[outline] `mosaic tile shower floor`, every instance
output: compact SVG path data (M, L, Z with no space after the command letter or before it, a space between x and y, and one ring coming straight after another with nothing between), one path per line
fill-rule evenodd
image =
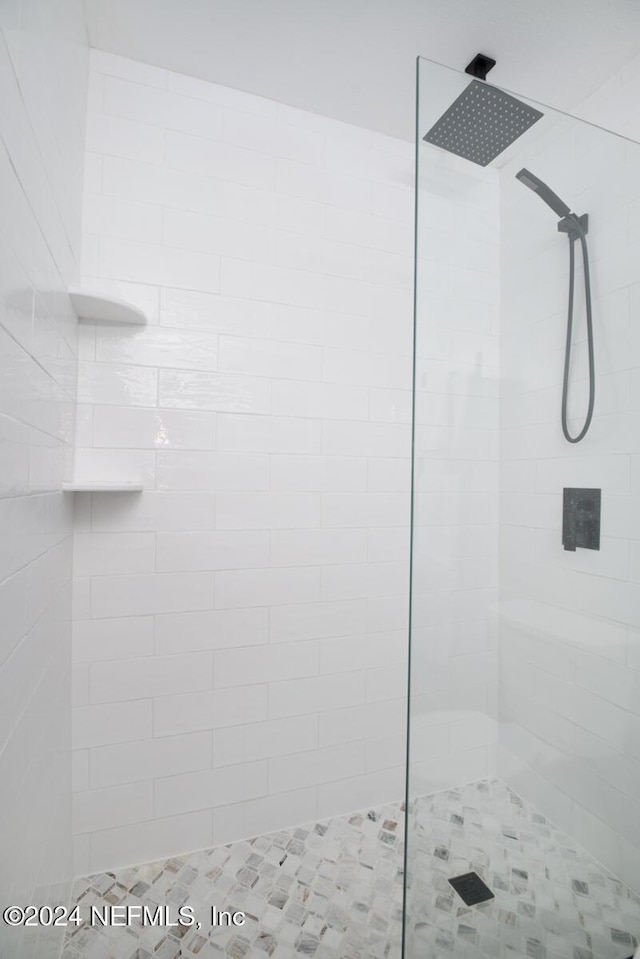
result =
M412 812L409 869L411 884L407 905L412 922L408 934L407 959L508 959L626 959L634 952L640 938L640 898L604 869L586 851L500 781L482 781L418 800ZM448 884L448 879L471 871L475 871L492 890L496 898L468 908Z
M84 917L91 905L146 905L191 906L203 927L82 927L69 934L61 959L295 959L304 955L320 959L401 959L403 808L393 805L262 836L227 846L93 876L78 882L73 893ZM407 959L627 959L640 940L640 900L579 847L500 781L484 781L421 799L412 808L411 887L409 905L412 919ZM474 869L495 892L494 901L467 908L446 880ZM246 913L243 927L210 927L206 922L212 906Z
M170 904L174 910L185 903L193 907L196 918L209 918L211 904L225 910L242 910L246 915L245 925L235 928L202 926L202 930L123 927L112 929L82 927L70 936L62 953L63 959L276 959L308 956L317 959L399 959L402 912L402 823L399 803L362 813L345 816L171 859L93 876L79 882L73 891L84 918L91 906L105 903L139 905Z

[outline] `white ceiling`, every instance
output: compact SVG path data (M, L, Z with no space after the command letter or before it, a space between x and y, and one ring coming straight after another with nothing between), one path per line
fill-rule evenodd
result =
M94 47L253 93L363 127L407 139L413 136L415 58L418 54L460 69L480 50L499 61L489 78L499 85L562 109L571 109L640 51L640 0L85 0L90 43Z

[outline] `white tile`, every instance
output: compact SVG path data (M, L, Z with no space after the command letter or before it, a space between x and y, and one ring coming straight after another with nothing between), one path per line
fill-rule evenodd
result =
M256 683L278 681L316 675L318 671L319 656L317 642L295 642L291 643L270 644L253 647L219 650L215 653L214 668L214 687L218 688L244 686Z
M224 492L217 493L216 502L216 526L220 529L282 529L319 526L320 521L320 497L313 493Z
M74 562L78 570L84 575L92 576L104 574L150 572L155 570L156 545L154 532L144 533L77 533L74 538Z
M99 831L91 835L91 873L99 871L153 860L155 856L168 857L181 854L187 851L210 847L212 840L211 817L209 810L161 819L157 818L149 821Z
M630 628L627 633L627 661L630 667L635 670L640 670L640 630Z
M275 341L261 341L221 335L219 347L219 369L226 372L243 373L287 379L320 380L322 373L322 350L317 347L300 344Z
M215 606L220 609L270 605L274 606L313 602L319 599L320 587L319 571L315 567L303 568L283 568L225 571L216 574L215 598Z
M498 727L496 721L491 716L475 713L469 716L451 723L451 748L455 751L471 749L482 746L487 746L496 742L498 737Z
M389 492L332 493L328 492L322 495L322 511L323 525L329 527L409 526L409 498L405 494Z
M365 697L364 678L361 672L350 672L324 676L274 682L269 685L269 718L274 719L319 712L328 708L336 708L356 705L363 702Z
M194 330L202 330L214 333L229 333L241 336L254 336L264 338L269 335L272 321L272 305L245 298L233 298L215 294L167 288L162 288L160 298L160 323L164 326Z
M277 164L277 181L276 188L279 193L343 207L349 210L369 210L371 202L371 185L359 177L341 175L337 172L320 169L309 164L287 159L278 159ZM359 243L359 238L338 236L334 238Z
M83 202L92 196L101 192L102 184L102 156L86 151L84 159L84 189Z
M216 212L217 205L210 209L215 198L204 177L195 177L184 172L141 161L105 155L102 159L102 178L101 189L103 194L136 201L199 211Z
M216 254L223 256L262 262L270 262L273 257L274 238L272 229L258 227L255 223L243 223L236 219L208 216L184 210L165 209L163 219L163 242L170 247Z
M154 163L162 163L164 155L164 133L162 129L140 122L90 110L87 117L87 149L96 154L107 154Z
M322 424L302 419L278 417L265 417L246 415L233 415L220 414L217 419L217 449L224 451L260 452L279 453L320 453Z
M180 131L201 137L217 139L220 135L222 126L222 110L216 105L166 90L154 89L142 82L129 82L129 78L125 79L115 79L108 76L105 83L103 108L106 113L121 117L128 117L139 126L144 122L152 123L158 127L174 131Z
M0 189L6 221L12 224L0 243L0 292L1 364L0 411L2 545L0 549L0 607L3 626L0 644L2 716L0 777L8 825L6 855L16 866L2 884L4 896L16 893L21 900L38 901L46 884L51 898L65 902L69 892L58 878L72 875L70 720L72 696L81 703L86 699L86 665L72 669L70 657L73 508L69 498L58 495L68 465L75 415L77 324L64 289L79 272L80 224L88 56L82 46L83 14L76 5L59 9L53 30L47 27L46 11L11 2L2 6L3 43L0 52L0 85L2 89L2 147L0 159ZM3 952L59 951L63 940L57 935L3 938ZM84 762L76 757L75 772L78 787L83 786ZM76 609L85 608L81 582Z
M269 457L265 454L257 454L162 450L157 453L157 481L159 489L180 490L265 490L269 487Z
M202 771L157 779L155 783L155 805L158 816L169 816L192 810L239 802L265 795L267 791L267 771L265 762L256 762L225 767L224 770Z
M92 789L88 791L76 793L73 798L73 813L74 831L80 834L111 827L124 825L153 819L153 784L149 782L118 786L105 789Z
M356 420L368 418L368 396L366 388L354 386L343 386L339 384L306 383L276 379L273 383L273 411L275 415L286 416L298 415L311 418Z
M215 413L189 410L160 410L97 406L94 411L93 426L93 446L106 449L167 449L208 450L213 448L216 423Z
M284 341L306 343L339 348L357 348L367 341L370 331L370 324L367 318L359 315L332 314L320 309L296 307L283 304L272 306L271 334L273 339Z
M115 531L131 533L174 531L200 531L214 528L215 520L215 493L200 491L188 492L145 490L142 494L124 495L115 499L99 495L94 498L92 513L92 528L94 533L105 533Z
M408 390L394 389L381 389L371 388L369 392L369 419L375 422L410 423L412 419L412 399L411 394Z
M158 205L139 203L130 199L126 200L85 192L83 203L83 228L85 233L150 243L157 243L161 241L162 233L162 208Z
M273 642L285 642L297 639L312 639L330 636L344 636L354 633L361 633L365 627L366 617L366 607L364 601L358 600L286 605L273 608L270 612L269 639Z
M366 251L360 247L318 237L308 237L280 232L276 235L273 262L279 266L359 279L368 279L368 256Z
M303 787L344 780L345 777L364 772L364 747L357 742L323 747L318 749L286 756L272 758L268 761L269 769L269 793L287 792L296 787Z
M372 184L372 204L371 211L374 215L391 219L399 220L408 224L408 228L412 228L414 216L414 201L413 190L399 187L395 184L377 182Z
M244 688L220 689L213 691L161 697L154 702L154 736L173 736L197 731L258 722L267 719L267 687L254 685Z
M318 721L315 715L274 720L253 724L228 727L222 731L214 731L213 746L213 760L215 768L237 763L254 761L316 748L318 744Z
M169 76L170 89L185 96L191 97L248 113L275 119L279 105L272 100L250 94L228 87L181 74L172 72Z
M228 532L222 531L210 532L157 533L157 571L164 572L199 570L212 570L252 568L269 565L269 534L265 531L244 531L235 530Z
M278 156L288 157L316 163L322 163L324 143L322 135L313 131L299 128L292 123L287 123L283 117L278 117L278 122L274 123L272 117L262 116L255 112L249 113L242 109L233 109L229 107L224 110L223 138L226 142ZM238 106L242 106L239 99ZM273 104L277 108L280 104Z
M214 843L225 843L238 838L257 835L288 827L290 823L305 823L315 819L317 807L317 795L315 787L272 796L267 796L226 807L217 807L213 814L214 823L213 827Z
M322 453L340 456L346 455L397 458L409 456L410 437L408 424L369 423L326 421L323 428Z
M320 529L316 530L302 529L280 530L272 529L270 563L275 566L318 565L353 562L358 563L365 561L367 552L366 530L358 529L330 530Z
M339 239L343 242L352 243L369 248L411 256L413 249L413 232L404 224L396 220L331 206L327 211L326 235L331 238Z
M381 702L396 699L407 695L408 681L408 673L406 664L371 669L367 669L365 678L366 686L366 702Z
M149 368L115 364L116 363L96 363L84 362L79 365L78 376L78 402L89 404L113 406L117 405L128 406L141 406L152 407L156 405L158 390L158 375L156 370Z
M322 784L318 790L318 809L321 817L335 815L338 810L349 812L373 805L383 804L396 801L403 795L404 785L404 767L400 765L395 768L342 779L332 783Z
M89 751L85 749L83 750L73 750L71 755L72 769L72 792L81 792L89 789Z
M91 599L92 616L96 618L144 615L211 608L213 603L213 574L198 572L178 573L134 574L95 577L92 582Z
M212 753L211 735L208 731L187 735L149 739L115 746L104 746L91 749L89 755L89 778L93 790L126 783L151 780L161 776L174 775L210 768Z
M133 658L139 658L152 655L154 643L154 624L152 616L101 620L76 620L73 624L73 641L72 645L74 662L95 662Z
M367 486L367 459L346 456L323 456L278 454L270 456L271 472L271 489L276 490L288 490L293 491L316 490L339 491L365 490Z
M404 562L408 564L410 548L410 531L408 527L375 529L371 528L368 532L367 561L372 562Z
M150 700L140 700L121 704L116 711L109 705L90 705L73 710L73 749L139 740L150 737L152 722L152 704Z
M90 701L89 696L89 666L85 663L71 664L71 704L73 708L87 705Z
M408 637L403 631L374 633L362 636L348 636L337 638L324 638L321 643L320 654L320 673L336 673L362 669L365 664L368 669L406 663L408 648Z
M4 625L2 635L2 663L6 660L23 637L27 630L27 580L26 573L19 573L0 584L0 611Z
M408 568L405 562L398 563L382 563L322 566L321 595L323 600L331 601L372 597L406 595L408 587Z
M403 733L406 723L406 703L403 697L383 703L376 702L348 708L323 712L319 718L319 746L326 746L342 743L370 739L387 735L397 736ZM392 765L397 765L397 755Z
M161 615L155 617L155 643L157 653L180 653L184 651L227 649L239 646L255 646L261 643L266 643L268 638L268 610L260 608L237 609L196 612L187 612Z
M117 279L216 293L220 288L220 258L216 255L130 240L102 237L100 245L99 267L101 276Z
M633 671L624 666L607 662L598 657L591 656L581 652L576 658L575 669L575 681L576 685L593 693L609 702L636 713L640 711L638 704L638 695L640 691L640 677Z
M272 189L275 181L275 159L251 150L247 150L225 143L212 141L200 136L189 136L168 131L166 135L165 160L169 167L191 173L204 175L238 183L257 188Z
M229 375L224 373L206 373L181 370L161 370L158 394L158 406L179 409L210 410L221 413L271 413L271 387L268 381L257 377Z
M360 350L339 350L327 349L325 352L323 374L324 379L330 382L355 384L372 387L384 387L407 390L410 383L410 361L408 356L371 352Z
M406 746L406 732L398 734L386 734L382 736L370 739L365 742L365 768L367 773L381 772L392 769L399 772L402 777L402 767L398 767L398 757L401 756Z
M212 658L210 653L193 653L176 656L154 656L137 659L93 663L90 668L89 693L91 703L118 702L124 701L208 689L212 687Z

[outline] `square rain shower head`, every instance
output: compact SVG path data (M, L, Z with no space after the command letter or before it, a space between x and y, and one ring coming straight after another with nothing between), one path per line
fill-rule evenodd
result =
M423 138L426 142L430 143L484 167L488 165L516 139L543 116L541 112L483 81L473 80L437 121Z

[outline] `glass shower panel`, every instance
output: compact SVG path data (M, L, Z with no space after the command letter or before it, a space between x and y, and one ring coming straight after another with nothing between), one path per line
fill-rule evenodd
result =
M404 958L510 955L546 959L628 959L640 938L640 701L640 145L524 98L518 100L535 121L485 167L422 139L470 84L471 77L422 59L418 67L416 174L416 278L411 617ZM575 252L574 319L569 369L568 424L572 436L581 432L588 403L589 372L581 230L586 233L591 277L596 385L593 422L581 443L568 443L560 426L571 248ZM464 153L465 136L484 136L490 118L480 115L471 131L457 129L455 147ZM553 211L531 187L540 180L562 199ZM562 200L582 220L562 222ZM497 95L498 110L515 108ZM524 167L534 178L515 178ZM587 512L599 500L600 516Z

